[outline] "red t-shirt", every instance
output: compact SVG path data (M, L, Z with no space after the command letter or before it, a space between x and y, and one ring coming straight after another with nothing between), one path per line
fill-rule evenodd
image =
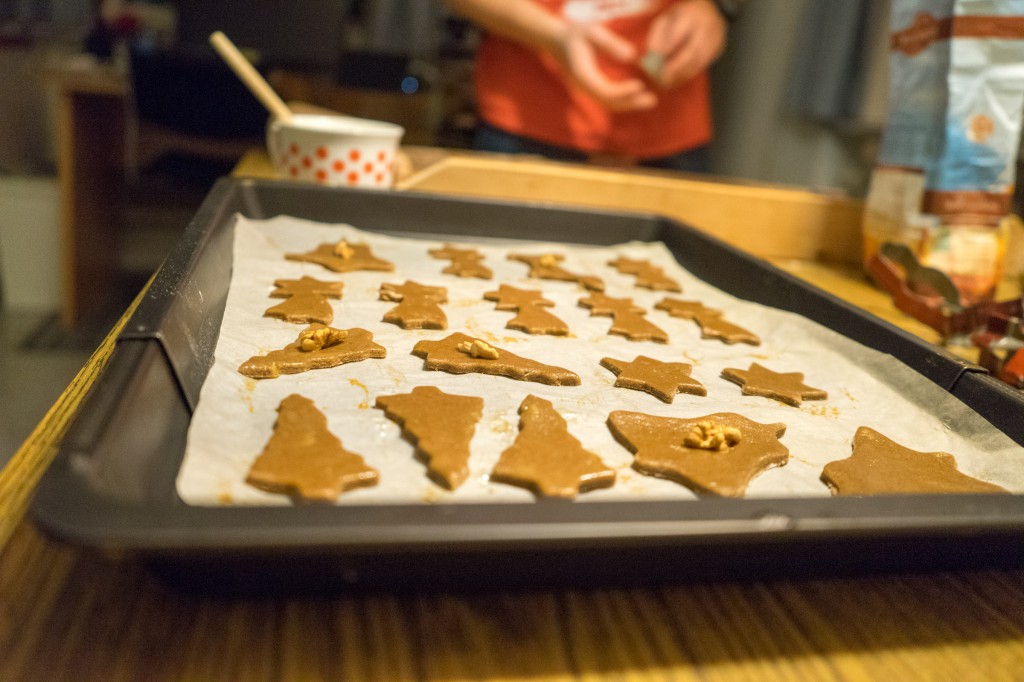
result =
M478 52L475 77L479 112L484 121L502 130L556 145L585 151L653 158L670 155L708 143L712 134L707 73L703 72L691 80L669 90L652 87L658 96L658 105L652 110L616 113L609 112L569 81L560 64L553 58L510 40L487 33ZM635 45L639 55L644 53L649 26L658 14L672 4L674 0L532 0L551 12L579 21L600 21ZM622 64L599 56L601 67L610 78L645 77L639 66Z

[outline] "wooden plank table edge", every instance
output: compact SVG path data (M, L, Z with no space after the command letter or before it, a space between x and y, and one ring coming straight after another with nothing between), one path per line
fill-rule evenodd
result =
M149 287L147 283L66 388L8 462L0 471L0 552L26 514L34 490L55 456L59 445L83 401L109 360L119 334L136 309Z

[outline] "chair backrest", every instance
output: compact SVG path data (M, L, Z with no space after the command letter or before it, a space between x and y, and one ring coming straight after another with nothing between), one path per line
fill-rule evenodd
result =
M268 115L266 110L212 49L206 50L184 51L131 51L130 70L135 112L140 120L154 122L175 131L192 135L227 138L258 137L263 135Z

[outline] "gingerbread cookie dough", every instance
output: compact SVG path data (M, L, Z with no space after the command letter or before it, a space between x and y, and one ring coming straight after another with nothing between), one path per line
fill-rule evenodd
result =
M634 260L623 257L619 257L607 264L623 274L636 276L635 286L657 291L683 292L678 282L665 274L663 269L653 264L648 260Z
M855 432L851 457L826 464L821 475L821 480L828 485L834 495L913 494L952 493L1009 493L1004 488L966 475L958 471L956 459L948 453L916 451L899 444L871 428L862 426Z
M384 410L386 416L397 423L402 429L403 433L416 447L417 456L427 465L430 478L444 487L454 490L465 481L469 474L470 443L477 423L482 417L483 398L448 394L435 387L418 385L411 393L377 397L375 407Z
M441 248L428 250L429 255L437 259L447 259L451 264L443 269L442 273L465 278L475 278L487 280L492 279L492 271L483 264L484 257L477 249L461 249L449 244Z
M642 473L675 481L700 494L742 498L751 480L764 471L788 463L789 451L779 440L787 428L783 423L763 424L734 413L718 413L696 418L671 418L626 411L613 411L606 422L614 437L635 455L633 468Z
M552 385L580 385L580 377L574 372L557 366L547 365L519 356L462 333L455 333L438 341L422 340L414 346L412 354L425 359L423 369L444 371L454 374L477 373L502 376L521 381L529 381Z
M370 246L364 243L349 243L345 239L334 244L328 243L319 244L313 251L305 253L294 253L285 255L286 259L290 260L315 263L335 272L341 273L355 271L394 271L394 265L373 255Z
M597 455L583 448L580 442L568 432L566 421L554 408L551 402L529 394L521 404L518 411L520 416L519 433L513 445L503 452L491 475L491 480L530 489L537 495L571 499L586 491L613 485L617 473L605 465Z
M484 299L496 302L495 309L501 311L517 311L517 315L507 322L506 328L518 330L531 334L540 334L564 336L570 332L565 322L542 308L555 305L552 301L545 299L540 291L519 289L503 284L495 291L485 292Z
M645 356L639 355L632 362L606 357L601 359L600 364L617 375L614 386L644 391L667 403L671 403L678 392L701 396L707 396L707 390L702 384L690 376L692 368L691 364L672 362L664 362Z
M760 338L751 332L724 319L722 311L705 307L701 302L687 301L667 297L654 305L655 309L666 311L670 316L695 320L701 329L703 339L719 339L727 344L734 344L740 342L752 345L760 345Z
M614 298L599 293L595 293L578 301L580 306L590 309L592 316L607 316L612 317L612 324L609 330L609 334L622 336L632 341L653 341L661 343L667 343L669 339L667 333L649 321L644 316L647 312L641 307L634 305L631 298Z
M287 494L297 501L333 502L345 491L353 488L376 485L379 478L379 471L367 465L361 456L344 449L340 440L328 430L326 417L317 409L312 400L297 394L292 394L281 401L272 436L249 470L246 481L249 485L268 492Z
M275 289L269 294L273 298L285 298L285 301L269 308L265 311L264 316L282 319L288 322L309 324L315 322L328 325L333 321L333 310L327 298L341 299L342 295L343 282L324 282L308 276L304 276L299 280L285 279L274 280Z
M447 302L447 289L443 287L428 286L407 280L403 285L385 283L380 286L380 300L395 301L400 304L386 312L382 321L398 325L404 329L447 329L447 317L438 304Z
M373 342L372 332L358 328L341 330L316 323L301 331L295 342L262 356L254 356L238 367L241 374L257 379L275 378L283 374L294 374L316 369L323 369L371 358L385 358L387 349Z
M798 407L802 404L802 400L823 400L828 398L826 391L808 386L803 383L804 373L777 373L755 362L750 365L748 370L733 368L727 368L722 371L722 377L741 386L743 394L771 398Z
M507 259L524 263L529 266L529 276L534 278L561 281L577 282L586 289L599 292L604 291L605 286L602 280L595 276L575 274L561 267L560 263L564 260L564 256L557 254L530 255L526 254L508 254Z

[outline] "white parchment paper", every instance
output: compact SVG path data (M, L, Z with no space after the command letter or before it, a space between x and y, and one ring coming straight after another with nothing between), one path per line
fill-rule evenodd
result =
M179 496L190 505L290 505L288 496L262 492L245 484L246 473L269 439L280 401L293 392L309 397L327 417L330 430L380 472L380 484L342 494L338 504L441 502L531 502L535 497L526 490L488 481L488 473L518 433L518 406L529 393L550 400L567 421L571 433L619 473L614 487L583 494L578 500L647 499L698 499L680 484L639 474L631 468L632 454L614 440L604 422L609 412L622 409L664 416L691 418L718 412L737 412L758 422L787 424L782 441L792 453L788 464L759 475L748 488L747 497L829 496L829 489L818 479L825 463L849 456L855 429L866 425L913 449L954 453L961 471L1018 492L1024 491L1024 450L951 395L893 358L862 346L803 317L735 298L689 275L662 244L630 243L609 247L482 240L474 242L494 272L493 280L464 279L440 273L449 261L433 259L426 252L446 242L393 236L288 217L258 220L235 219L233 272L213 367L206 380L189 431L185 457L176 483ZM304 326L262 316L267 308L281 301L269 297L275 279L307 276L344 283L343 299L333 301L335 328L364 327L387 349L387 357L260 381L245 377L236 370L246 359L291 344ZM399 427L373 406L377 396L409 392L416 385L434 385L449 393L482 396L486 403L471 446L470 479L452 493L431 482ZM410 354L420 339L440 339L458 330L520 355L573 370L582 377L580 387L558 387L477 374L455 375L422 369L423 360ZM608 296L629 297L649 311L647 318L670 334L670 343L634 342L607 333L612 319L592 316L577 301L587 293L574 283L529 279L526 265L505 259L509 252L566 254L565 269L602 276ZM701 339L698 324L652 309L666 294L634 287L634 277L619 274L606 263L618 256L652 260L683 285L683 294L668 294L723 310L726 318L761 336L760 347ZM707 397L678 394L670 405L644 392L614 388L615 375L598 365L602 356L630 360L638 355L693 364L692 376L707 387ZM379 300L380 284L408 280L448 288L448 330L405 330L380 320L395 303ZM504 328L515 313L498 311L481 296L503 284L539 290L557 305L548 309L570 325L570 337L531 335ZM747 368L755 360L777 372L803 372L808 385L828 391L828 399L792 407L769 399L742 395L740 387L720 377L723 367ZM342 239L369 243L377 256L395 263L395 272L333 273L317 265L285 260L286 252L303 252Z

